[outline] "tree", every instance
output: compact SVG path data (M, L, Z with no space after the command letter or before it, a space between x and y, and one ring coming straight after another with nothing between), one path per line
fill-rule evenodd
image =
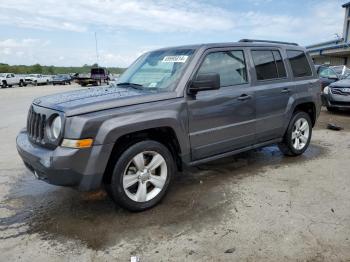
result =
M40 64L36 64L34 65L33 65L31 69L31 73L35 73L40 74L43 72L42 66Z
M53 66L49 66L47 69L48 74L54 75L52 74L56 73L53 71L55 71Z

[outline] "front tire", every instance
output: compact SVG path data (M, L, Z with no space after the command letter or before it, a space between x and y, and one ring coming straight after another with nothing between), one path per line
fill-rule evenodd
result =
M288 156L297 156L303 154L309 146L312 134L312 125L310 117L307 113L303 112L296 112L293 116L288 126L287 130L285 134L282 142L278 144L279 148L282 152L284 154Z
M169 150L162 143L150 140L136 143L123 152L116 163L112 175L111 182L108 186L108 191L115 202L122 207L132 211L142 211L150 208L158 204L165 195L176 171L175 164L173 157Z

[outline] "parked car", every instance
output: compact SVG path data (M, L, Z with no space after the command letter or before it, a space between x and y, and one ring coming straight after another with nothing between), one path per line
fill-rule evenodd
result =
M88 75L78 75L75 79L78 84L82 86L87 86L89 85L96 86L104 84L108 84L110 79L108 70L104 68L99 67L97 68L92 68L90 74Z
M332 83L324 88L322 95L322 99L323 105L327 107L328 111L334 112L340 109L350 109L350 75L346 78Z
M20 76L16 75L12 73L0 73L0 88L2 88L11 87L15 85L22 86L26 85L24 81L24 78Z
M167 48L145 53L120 76L117 85L109 87L96 87L52 95L35 99L29 110L27 125L17 136L17 149L25 164L38 178L52 184L75 187L81 190L94 190L104 185L114 201L123 207L136 212L155 206L165 195L177 171L188 165L196 165L245 151L277 143L284 154L290 156L302 155L309 146L313 127L319 115L321 106L320 83L311 59L305 49L295 44L254 40L242 40L238 43L218 44L206 44Z
M63 85L68 84L70 85L72 80L70 76L68 75L56 75L58 76L54 76L52 80L52 84L55 85Z
M31 74L25 78L25 83L27 84L31 84L37 86L35 85L49 84L51 81L51 77L42 75L40 74Z
M316 65L317 72L320 78L322 89L332 83L338 81L347 77L350 73L350 69L349 69L345 66L332 66L322 65L318 65L317 67Z

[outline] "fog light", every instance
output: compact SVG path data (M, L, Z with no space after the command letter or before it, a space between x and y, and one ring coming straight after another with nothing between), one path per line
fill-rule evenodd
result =
M82 139L78 140L68 139L64 139L61 145L62 147L75 148L87 148L91 147L93 143L93 139Z

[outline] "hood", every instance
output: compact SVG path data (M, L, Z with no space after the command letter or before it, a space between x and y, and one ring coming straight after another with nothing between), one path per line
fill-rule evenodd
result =
M350 79L345 79L338 81L330 84L329 86L335 88L333 87L338 88L336 87L342 88L346 87L350 88Z
M126 106L162 100L167 99L176 98L176 92L158 92L142 90L138 90L128 87L106 86L101 87L96 87L88 88L67 92L41 97L33 101L33 104L43 107L52 109L63 112L68 116L70 116L108 109L124 106Z

